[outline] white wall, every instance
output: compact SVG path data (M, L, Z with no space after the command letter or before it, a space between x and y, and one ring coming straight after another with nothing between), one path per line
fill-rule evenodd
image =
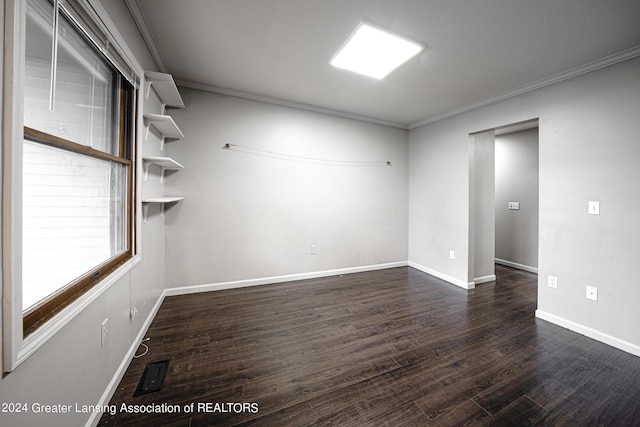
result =
M0 88L3 102L0 102L0 116L2 119L4 127L4 119L5 115L3 110L5 97L4 80L4 71L0 72ZM5 44L5 39L4 35L5 29L5 9L3 6L0 10L0 43L3 47ZM0 283L3 287L2 292L3 303L0 306L0 322L3 322L4 316L3 310L4 300L4 286L3 279L0 279ZM0 247L0 253L2 256L2 265L4 265L5 256L4 254L5 246L3 243ZM0 57L0 70L4 70L5 64L4 53ZM4 161L0 161L0 176L4 176ZM4 212L4 197L0 197L0 212ZM0 332L0 349L4 350L3 335ZM0 142L4 147L4 137L5 133L3 130L0 134L1 141ZM5 237L3 234L3 227L0 227L0 236L3 242L5 241ZM0 367L3 373L5 370L5 363L3 359L0 363ZM5 154L0 153L0 160L3 160L3 155ZM4 330L0 327L0 331Z
M185 200L167 211L167 278L168 288L315 272L407 261L407 143L407 131L363 122L190 89L181 88L186 108L171 113L185 135L185 139L167 144L167 153L186 167L166 180L168 195L185 195ZM221 148L227 143L299 157L358 162L383 162L377 165L339 165L277 157ZM317 245L317 254L310 255L311 244Z
M499 262L533 271L537 270L538 262L538 221L539 199L538 129L534 128L517 132L496 136L495 141L495 156L496 160L495 179L495 255ZM519 202L520 210L508 210L508 202Z
M0 380L0 401L52 404L97 404L165 285L164 265L166 259L168 286L182 286L407 260L465 284L469 276L469 133L540 117L540 253L539 314L561 323L565 321L637 349L640 343L635 327L640 321L640 287L634 268L640 253L640 224L636 218L640 205L640 144L636 143L640 128L640 58L410 131L408 155L406 131L190 90L183 91L187 109L171 112L188 138L167 145L168 153L186 166L185 170L168 178L167 191L187 196L184 202L169 209L165 218L153 213L143 227L142 261L11 374ZM392 167L345 167L298 163L219 149L226 142L315 157L394 162ZM29 413L17 415L0 414L2 426L60 426L83 425L89 417L85 414L58 415ZM137 57L148 58L122 0L105 2L113 19L127 37ZM107 316L111 320L108 346L99 346L99 324ZM584 298L585 284L598 285L600 300L595 303ZM601 216L586 215L587 200L601 201ZM142 316L129 322L130 301L134 300ZM558 275L558 290L546 288L546 276ZM318 255L311 256L308 252L310 243L318 244ZM456 251L456 260L449 260L449 250Z
M640 287L635 269L640 251L640 223L637 218L640 207L640 145L637 141L640 133L640 57L410 131L410 181L409 260L464 284L468 276L469 184L468 146L469 134L539 117L540 172L539 285L538 315L640 354L640 338L635 328L640 319L636 304L640 299ZM601 216L586 215L588 200L598 200L601 204ZM596 302L585 299L585 285L598 286L600 299ZM546 283L549 274L558 276L558 289L547 288ZM462 256L450 261L448 253L452 249Z
M464 287L468 284L469 248L470 229L469 224L469 132L465 133L457 131L458 117L412 130L409 134L409 258L412 265ZM450 250L455 252L455 259L449 259Z
M142 261L122 277L51 339L12 372L0 380L0 402L24 402L29 404L97 405L123 361L128 362L126 355L151 312L165 286L164 263L164 217L152 215L142 229L142 241L139 249L142 256ZM76 413L66 414L38 414L31 412L16 414L0 413L0 425L21 426L80 426L86 423L91 414ZM128 17L128 10L124 1L105 1L111 11L120 11L112 15L116 26L132 37L139 33L136 28L131 28L133 20L117 20L113 17ZM105 318L109 319L109 341L105 347L100 348L100 324ZM137 58L149 57L149 52L139 51L139 47L146 47L143 41L126 38ZM159 147L158 137L152 134L146 146L141 146L143 152L153 155L157 153L154 147ZM145 111L154 112L160 107L153 96L145 104ZM134 304L140 312L135 320L129 320L129 310Z
M471 209L470 218L470 235L473 242L469 245L474 248L470 263L468 280L476 285L495 280L495 205L494 201L495 195L495 135L493 130L470 135L470 150L472 155L470 159L470 205Z
M113 386L114 375L128 360L127 353L143 328L169 278L171 286L176 286L402 262L407 260L407 131L265 104L188 90L185 94L187 110L170 110L187 137L184 141L168 143L165 152L161 152L158 136L151 132L148 141L140 141L140 149L144 155L171 155L186 166L185 171L167 177L167 190L158 182L158 170L152 167L148 181L139 183L142 193L146 196L174 193L186 195L186 201L170 208L163 217L157 208L151 206L146 224L142 224L141 261L36 352L0 381L0 402L24 402L28 404L96 405ZM221 150L224 142L243 144L304 156L340 160L393 162L393 166L342 166L281 160ZM69 414L0 414L0 424L16 426L61 426L84 425L93 415L73 412ZM145 43L130 38L138 35L123 1L105 2L110 15L145 68L149 68L149 52L139 50ZM100 323L109 318L109 342L100 348ZM144 112L158 113L158 101L153 92L149 100L144 101ZM135 305L140 315L131 321L128 314ZM317 244L318 254L311 256L309 252L309 244ZM167 243L165 247L165 219L167 223Z

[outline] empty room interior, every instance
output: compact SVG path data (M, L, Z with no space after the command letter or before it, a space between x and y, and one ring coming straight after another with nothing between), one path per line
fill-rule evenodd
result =
M291 0L3 0L2 17L2 264L0 426L171 425L357 426L640 425L640 281L635 270L640 258L640 8L638 0L479 0L356 0L332 1Z

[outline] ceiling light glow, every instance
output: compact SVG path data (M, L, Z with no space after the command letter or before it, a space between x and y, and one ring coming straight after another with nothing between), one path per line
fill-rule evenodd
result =
M425 46L362 21L355 30L331 60L330 64L338 68L345 69L377 79L382 79L399 66L423 50Z

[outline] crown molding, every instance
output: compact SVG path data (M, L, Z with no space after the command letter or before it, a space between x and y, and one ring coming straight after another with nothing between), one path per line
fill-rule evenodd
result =
M183 80L175 80L178 85L185 87L257 101L320 113L367 122L403 129L410 130L483 107L529 92L539 89L618 63L640 56L640 45L628 49L586 64L526 85L499 95L412 123L407 124L389 121L328 108L271 97L253 93ZM160 71L166 73L170 72L162 57L137 0L125 0L138 27Z
M560 82L609 66L640 56L640 45L634 47L569 70L538 81L494 97L457 109L416 122L408 125L408 129L410 130L448 118L501 101Z
M464 113L502 101L519 95L539 89L597 70L640 56L640 45L634 47L552 76L524 86L497 96L438 115L408 125L360 115L321 107L309 104L300 103L253 93L182 80L175 80L178 85L195 89L268 103L320 113L393 127L402 129L410 130Z
M125 0L126 3L137 26L159 70L164 73L169 73L168 68L161 55L160 51L155 42L155 40L137 0Z
M214 93L246 99L261 102L308 111L355 120L406 130L408 129L406 124L379 119L375 118L322 107L268 96L234 89L225 88L213 85L198 83L186 80L176 79L176 84L179 86Z

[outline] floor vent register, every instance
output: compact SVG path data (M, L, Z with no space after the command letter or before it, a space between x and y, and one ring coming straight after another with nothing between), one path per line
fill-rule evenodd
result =
M169 364L169 360L149 363L146 366L137 388L132 396L137 396L158 391L162 389L165 376Z

